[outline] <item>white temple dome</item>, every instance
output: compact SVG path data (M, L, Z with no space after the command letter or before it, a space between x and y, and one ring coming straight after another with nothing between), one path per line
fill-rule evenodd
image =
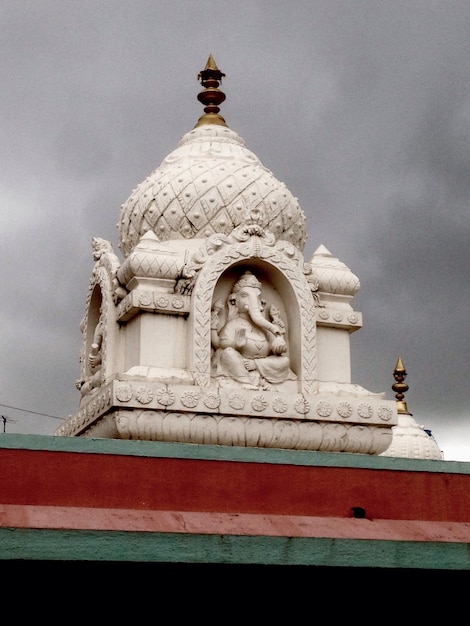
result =
M250 222L271 233L275 239L287 241L302 251L306 240L306 218L297 200L282 182L278 181L253 153L246 148L243 139L228 127L224 119L219 113L219 106L225 99L225 95L218 87L225 75L218 69L211 54L205 68L198 76L204 89L196 97L204 106L204 112L193 129L182 137L176 149L165 158L159 167L140 184L122 206L118 226L121 253L127 258L145 234L151 230L160 241L205 239L216 233L229 234L236 228Z
M306 218L297 200L282 182L278 181L253 153L246 148L241 137L226 126L211 123L198 126L182 137L177 148L166 157L158 168L139 185L122 207L118 225L121 251L126 258L147 231L152 230L160 240L206 238L215 233L228 234L236 227L246 222L249 216L257 213L259 225L273 233L276 239L284 239L303 251L306 238Z
M401 458L410 458L434 460L443 460L443 455L437 442L429 431L415 421L413 417L409 414L398 414L398 424L392 427L392 440L388 449L381 454L381 456Z

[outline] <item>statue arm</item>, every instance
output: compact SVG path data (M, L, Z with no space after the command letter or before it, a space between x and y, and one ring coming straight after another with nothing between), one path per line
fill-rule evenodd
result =
M225 325L218 337L220 347L224 349L230 347L238 350L242 348L246 343L246 332L244 328L233 322L237 320L233 320Z
M212 346L216 349L220 347L220 341L219 332L221 325L221 314L224 308L224 304L220 301L216 301L212 310L211 311L211 340Z
M91 368L95 368L101 364L101 351L103 339L104 331L104 326L102 321L100 320L96 328L94 333L93 342L91 346L91 350L88 356L88 363Z

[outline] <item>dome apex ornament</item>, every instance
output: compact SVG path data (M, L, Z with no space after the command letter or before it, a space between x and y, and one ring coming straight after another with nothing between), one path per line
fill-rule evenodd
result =
M207 124L214 124L227 126L225 120L219 113L220 109L219 106L225 99L225 94L218 88L225 74L219 70L211 54L210 54L204 70L199 73L197 78L201 83L204 88L204 90L198 94L197 98L204 106L204 113L199 119L195 128Z
M398 358L393 375L396 382L392 386L392 390L396 392L395 397L396 397L397 411L400 414L412 415L408 410L406 402L404 399L404 394L408 391L409 387L404 381L407 375L406 371L400 356Z

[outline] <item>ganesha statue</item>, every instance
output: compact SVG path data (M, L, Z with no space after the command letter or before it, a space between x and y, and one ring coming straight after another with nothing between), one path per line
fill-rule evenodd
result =
M211 322L212 374L220 386L237 386L248 389L269 389L288 380L295 380L297 377L290 367L286 337L286 326L277 307L273 304L268 306L262 294L262 283L248 270L235 283L225 303L218 300L213 304Z

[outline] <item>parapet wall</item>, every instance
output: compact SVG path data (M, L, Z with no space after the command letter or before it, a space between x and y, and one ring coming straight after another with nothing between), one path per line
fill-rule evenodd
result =
M400 459L362 455L138 441L126 441L4 434L0 439L0 560L17 559L277 564L343 567L378 567L469 570L470 518L470 463Z

